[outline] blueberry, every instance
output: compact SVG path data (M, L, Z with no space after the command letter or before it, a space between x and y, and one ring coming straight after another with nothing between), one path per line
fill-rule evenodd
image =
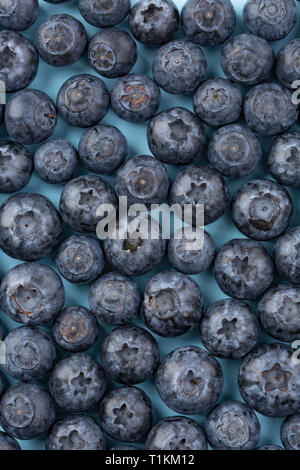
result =
M204 231L203 234L203 240L196 240L196 238L189 238L183 234L180 238L176 239L173 233L168 243L167 255L169 263L177 270L186 274L197 274L202 272L209 268L216 254L216 246L212 237L208 232Z
M274 65L275 59L274 51L270 45L265 39L249 34L241 34L231 39L223 48L221 54L221 65L224 72L227 77L232 80L243 85L254 85L264 81L270 75Z
M255 449L260 437L260 423L254 411L242 402L229 400L221 403L214 407L208 416L205 425L205 429L209 442L214 449L221 450L246 450Z
M141 42L148 45L160 45L165 43L172 39L178 28L180 20L178 10L175 3L171 0L139 0L132 8L129 15L129 24L131 32L136 39Z
M275 273L275 271L272 259L263 245L257 241L245 239L233 239L224 244L220 249L215 259L214 266L214 274L216 280L223 292L229 296L242 300L245 299L253 300L258 298L266 291L273 281Z
M280 432L281 440L286 450L300 450L300 413L286 417L282 424Z
M92 38L89 44L88 53L88 60L96 72L108 78L114 78L124 76L130 72L137 60L137 47L135 42L127 32L114 28L109 28L97 32Z
M89 310L82 306L70 306L61 312L55 320L53 327L53 335L56 342L61 348L72 353L81 352L90 348L96 341L98 337L98 327L96 319L92 313Z
M91 356L81 353L74 353L67 357L60 360L53 369L49 381L49 385L51 393L57 405L65 411L84 411L95 408L99 403L106 389L107 381L104 371L98 362Z
M218 127L236 121L240 116L242 109L243 97L241 92L237 85L228 80L221 78L214 78L204 81L199 87L193 97L193 104L196 114L208 125Z
M234 299L224 299L215 302L210 305L203 317L200 324L200 334L203 343L210 353L218 357L223 357L229 359L239 359L252 350L258 341L259 333L259 328L255 313L249 305L242 301Z
M151 151L158 159L167 164L185 164L190 163L197 159L205 151L206 133L204 126L197 116L187 109L180 107L174 107L161 112L151 119L148 125L147 134L148 144Z
M300 67L298 58L300 53L300 39L296 38L284 45L279 51L277 55L276 62L275 70L277 78L282 84L288 88L292 89L293 81L299 80L300 76Z
M198 285L194 280L183 274L173 270L160 272L149 280L145 287L144 294L144 299L142 304L141 311L146 326L157 334L164 337L173 337L181 335L192 329L199 321L202 315L203 309L203 301L202 294Z
M120 441L127 442L143 441L152 426L153 418L152 404L150 399L143 391L136 387L122 387L111 391L105 396L100 405L100 420L103 430L110 436Z
M141 155L139 156L131 157L118 169L115 180L115 188L116 194L120 197L127 197L127 201L129 206L133 204L144 204L150 207L151 204L158 204L162 203L167 199L170 183L170 179L167 171L165 167L160 161L153 157L148 155Z
M108 183L98 176L94 175L84 175L76 178L67 183L62 193L60 200L60 212L64 221L70 225L72 229L81 232L95 232L97 224L103 217L98 215L98 207L105 204L110 204L117 208L117 200L114 191Z
M232 201L232 217L238 229L246 236L256 240L266 241L277 237L287 229L291 221L293 213L293 204L289 194L281 185L270 180L264 179L255 179L243 184L235 194Z
M68 124L83 128L95 125L105 116L108 111L110 103L109 93L105 84L101 79L89 74L79 74L81 75L76 75L66 80L59 90L57 98L57 108L60 115Z
M207 450L207 442L206 437L200 426L193 419L182 416L171 416L160 420L153 426L145 441L145 450L170 450L175 451L182 450L186 451L203 450Z
M157 367L159 359L159 351L157 343L153 336L145 330L136 326L127 325L116 328L105 337L100 350L101 363L103 366L107 375L112 379L117 382L128 385L135 384L143 382L152 376Z
M70 65L78 61L83 54L86 48L88 40L84 25L75 18L67 14L56 14L49 17L41 23L36 33L35 40L35 44L42 59L47 63L53 66L65 66Z
M49 431L46 441L46 450L94 450L105 450L106 445L103 433L100 427L92 417L78 414L74 415L68 416L56 422Z
M133 320L138 314L141 302L141 295L137 284L129 278L117 272L111 272L100 277L91 287L89 293L89 304L91 309L100 322L113 325L123 325Z
M34 157L34 167L40 178L47 183L58 184L68 181L74 177L77 171L78 163L78 155L74 146L68 141L60 139L52 139L54 140L49 140L41 145L36 151Z
M251 174L262 159L262 148L259 140L253 132L246 126L238 124L232 124L220 128L213 134L208 147L208 158L212 166L218 171L225 176L233 178L242 178Z
M6 273L2 280L0 292L0 301L1 307L8 316L17 322L32 325L38 325L52 321L56 315L60 312L63 307L65 299L65 294L63 285L59 277L51 267L38 263L24 263L16 266Z
M107 125L98 125L85 131L82 135L79 144L79 152L80 160L87 169L95 173L106 174L112 173L122 164L128 153L128 145L125 137L120 130L113 126Z
M0 166L1 170L0 179L0 193L9 193L17 191L23 188L27 185L31 177L33 169L33 161L30 152L24 147L16 142L7 140L0 140Z
M281 39L287 35L294 27L297 21L297 8L294 0L272 0L272 2L257 0L248 0L243 10L243 23L250 33L260 36L270 41Z
M128 121L136 122L148 120L154 116L158 109L160 102L160 89L149 77L139 74L129 74L116 82L111 91L111 103L112 107L118 116Z
M21 450L19 443L13 438L6 433L2 432L0 432L0 450L11 450L15 451L17 450Z
M50 396L40 385L29 382L14 384L6 391L1 400L0 405L0 419L1 425L6 432L11 436L18 439L25 440L32 439L45 433L52 425L55 419L55 409L53 400Z
M152 69L154 80L162 89L169 93L176 94L189 94L195 91L205 77L207 70L207 61L203 52L199 46L187 40L181 39L171 41L159 48L155 55L152 65Z
M224 43L231 35L234 30L236 22L236 15L234 9L230 0L187 0L183 7L181 14L182 27L184 32L190 40L201 45L201 46L210 47L217 46Z
M13 31L4 30L0 32L0 76L1 80L4 80L6 87L6 93L14 92L25 88L32 83L38 72L39 60L38 52L32 43L20 34Z
M39 11L39 7L38 0L2 0L0 4L0 24L1 26L10 30L20 31L25 30L29 28L34 24L37 19Z
M131 0L79 0L78 5L79 10L81 14L87 22L95 26L103 28L116 25L122 22L128 14L130 9L131 4Z
M288 186L300 187L300 154L298 149L300 148L300 132L288 132L279 136L272 142L267 155L267 166L270 173L280 184Z
M249 406L255 409L260 413L267 416L277 417L289 415L299 410L300 404L300 366L293 358L294 350L288 346L281 343L274 343L261 346L248 354L242 362L239 373L238 381L241 394L243 398Z
M279 274L283 279L296 284L300 284L300 227L295 227L285 234L280 237L277 241L274 248L274 259L277 270Z
M27 261L34 261L47 256L55 249L59 241L62 231L62 221L58 212L49 199L37 193L19 193L8 198L0 207L0 246L3 251L11 257Z
M31 89L26 89L14 93L9 100L5 108L5 123L8 134L19 143L27 145L37 144L49 138L53 133L57 124L56 108L51 98L42 91Z
M220 396L223 386L223 375L221 367L216 359L201 348L194 346L183 346L176 349L164 357L158 368L156 378L156 385L158 393L167 406L178 413L186 414L190 415L202 413L214 405Z
M271 336L281 341L287 341L285 342L296 341L300 336L300 287L282 283L268 290L261 299L258 306L258 310L260 322L264 330Z
M294 124L298 117L298 106L292 103L292 93L277 83L265 83L254 87L247 93L244 102L244 109L245 119L250 128L262 135L270 136L278 134L286 130Z
M227 209L229 201L229 193L227 185L224 178L216 171L206 166L199 165L197 166L189 166L177 174L171 186L170 193L170 200L171 204L179 204L183 210L185 204L190 204L194 207L201 204L204 204L204 224L207 225L215 221L223 215ZM195 213L193 213L193 225L196 222Z
M149 271L161 261L166 251L166 242L162 237L161 229L154 220L149 217L147 223L144 219L140 226L135 224L135 230L132 235L129 231L129 235L123 234L124 238L105 238L103 246L107 261L112 264L114 268L126 275L133 276L137 276L145 273ZM154 231L159 233L157 237L151 237L151 230L154 225ZM117 224L117 229L122 236L122 220L121 225ZM143 226L148 224L148 228Z
M5 348L5 363L3 366L6 372L19 380L25 381L45 379L48 374L53 367L56 355L55 345L49 335L39 328L25 325L13 329L6 337L4 342Z
M96 279L101 273L104 267L105 262L103 252L99 242L96 239L89 235L72 235L63 242L58 249L55 259L56 264L59 271L62 276L69 281L75 283L90 282Z

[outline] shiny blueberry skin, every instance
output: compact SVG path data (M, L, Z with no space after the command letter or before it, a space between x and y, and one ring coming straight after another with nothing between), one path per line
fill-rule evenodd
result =
M122 22L128 14L130 10L131 2L130 0L79 0L78 5L79 10L84 19L89 23L97 27L103 28L116 25Z
M120 130L113 126L100 124L85 131L82 135L79 144L79 156L82 163L87 169L95 173L104 174L111 174L122 164L128 153L128 146L126 138Z
M262 135L269 136L278 134L286 130L293 125L298 118L298 105L293 104L291 92L279 84L270 82L258 85L250 89L245 98L244 103L244 109L245 119L249 127L256 132Z
M290 89L292 89L292 85L294 81L299 80L300 76L299 56L300 52L300 39L296 38L284 45L279 51L277 55L276 62L275 70L277 79L285 86Z
M89 293L89 304L92 311L99 321L111 325L123 325L133 320L138 314L141 302L141 295L138 286L134 281L120 273L116 272L113 272L102 275L91 287Z
M75 283L81 283L90 282L96 279L102 272L105 262L103 252L99 241L89 235L73 235L68 238L59 246L55 259L56 265L61 275L70 282Z
M255 313L248 304L242 301L234 299L222 299L211 304L204 314L200 324L200 335L203 343L210 353L218 357L223 357L229 359L239 359L252 350L258 342L259 332L259 328Z
M281 426L280 435L282 443L285 449L290 450L300 450L300 413L286 417Z
M115 181L115 190L118 197L127 197L128 206L135 204L144 204L148 206L152 204L159 204L165 201L168 195L170 180L168 173L164 165L157 159L148 155L142 155L128 158L123 165L117 170Z
M187 109L180 107L174 107L159 113L150 120L147 130L147 138L149 147L154 156L164 163L170 164L181 165L193 162L205 151L206 133L204 126L198 117L193 113Z
M19 190L25 187L31 178L33 168L33 161L30 152L24 147L16 142L7 140L0 140L0 166L1 170L0 177L0 193L11 193Z
M130 442L143 441L152 426L153 418L152 404L150 398L143 391L136 387L122 387L111 391L105 396L100 405L100 419L101 425L105 433L117 440L124 442Z
M39 56L36 49L32 43L20 34L13 31L4 30L0 32L0 77L5 83L7 93L18 91L27 87L34 79L38 71L39 61Z
M98 207L102 204L111 204L117 208L117 200L114 191L108 183L98 176L94 175L82 175L68 182L62 193L60 201L60 212L64 221L71 226L73 230L80 232L95 232L97 224L103 217L97 214Z
M289 193L280 185L272 180L262 179L255 179L243 184L235 194L232 200L232 218L238 229L246 236L255 240L265 241L273 239L281 235L288 227L291 221L293 213L293 204Z
M231 123L237 120L240 116L242 109L243 97L241 92L237 85L230 81L223 78L214 78L205 81L198 88L193 97L193 104L195 112L199 117L203 121L208 125L215 127L223 126Z
M40 143L50 137L54 132L57 122L56 108L51 98L42 91L31 89L27 89L16 92L12 95L5 108L5 124L8 134L19 143L26 145L31 145Z
M300 132L288 132L279 136L272 142L267 155L267 165L269 172L280 184L295 187L300 187L300 154L299 150L300 146Z
M229 201L229 193L227 185L223 176L213 169L203 165L190 166L178 173L173 182L170 189L170 204L179 204L183 209L185 204L192 204L193 207L202 204L204 205L204 224L207 225L215 221L223 215L227 209ZM196 224L196 216L193 210L193 224Z
M90 127L97 124L105 116L108 111L110 103L109 93L105 84L101 79L89 74L80 74L72 77L65 81L58 92L56 105L60 115L68 124L82 128Z
M65 299L65 291L61 280L52 268L43 264L37 263L24 263L16 266L6 273L2 280L0 292L0 301L1 307L8 316L17 322L32 325L38 325L52 321L56 315L60 312L63 307Z
M0 403L0 409L1 415L0 419L1 425L6 432L14 438L25 440L32 439L46 433L55 421L55 409L53 400L49 394L38 384L30 382L20 383L10 386L3 396Z
M172 417L167 417L160 420L153 426L148 435L145 442L145 450L170 450L174 451L181 450L187 451L188 450L194 451L195 450L207 450L207 440L205 435L198 423L192 419L184 416L170 416Z
M145 287L144 294L144 299L141 308L141 313L146 326L158 335L169 338L181 335L192 329L199 321L202 315L203 309L203 300L201 291L197 283L186 275L173 270L160 272L149 280Z
M17 450L21 450L21 448L18 442L13 438L6 433L2 432L0 432L0 450L11 450L15 451Z
M110 97L111 99L111 106L118 116L128 121L137 122L144 121L152 118L156 113L160 104L160 97L161 95L159 87L147 76L140 74L130 74L119 79L112 88Z
M85 411L97 407L106 389L107 381L104 371L98 362L91 356L81 353L74 353L67 357L60 360L53 369L49 381L49 385L51 393L57 405L65 411Z
M53 335L56 342L61 348L69 352L75 353L84 351L90 348L96 341L98 337L98 325L95 317L89 310L82 306L70 306L62 311L57 317L53 325Z
M285 280L295 284L300 284L300 227L295 227L279 238L276 243L274 249L274 259L277 270L280 276Z
M114 28L107 28L96 33L92 38L89 44L88 53L88 60L96 72L105 77L110 78L114 78L127 75L131 71L137 60L137 47L135 42L127 32Z
M274 265L271 257L263 245L259 242L247 239L234 239L225 243L220 249L215 259L214 266L214 276L222 291L229 296L242 300L244 299L253 300L261 296L273 282L275 271Z
M78 414L76 415L72 415L55 422L48 434L46 441L46 450L68 450L105 450L106 446L104 435L100 427L92 417Z
M83 24L73 17L67 14L57 14L49 17L43 22L40 25L36 33L35 40L35 44L42 59L47 63L53 66L65 66L73 64L79 60L85 51L88 41L86 32Z
M168 260L172 267L181 272L187 274L197 274L205 271L212 263L216 253L216 245L212 237L208 232L204 231L203 236L203 241L195 238L190 239L184 234L178 239L176 239L173 233L169 241L167 250Z
M77 171L78 165L78 154L74 146L68 141L61 139L52 139L54 140L49 140L41 145L36 151L34 155L34 167L40 178L47 183L58 184L68 181L74 177Z
M156 376L156 384L157 390L161 398L167 406L178 413L191 415L202 413L214 405L220 396L223 386L223 372L217 360L203 349L195 346L183 346L174 350L164 357L158 368Z
M273 49L265 39L249 34L242 34L232 38L223 48L221 54L221 66L226 76L230 79L242 85L255 85L265 80L271 73L275 61L275 57Z
M171 40L179 27L180 20L178 10L175 3L171 0L139 0L132 8L129 15L129 26L132 34L137 40L147 45L161 45Z
M246 450L255 449L260 438L260 423L254 411L242 402L229 400L215 406L208 416L205 425L205 431L210 444L215 450Z
M248 405L264 415L274 417L286 416L298 411L300 406L300 365L293 360L294 349L281 343L273 343L260 346L244 358L240 367L238 381L241 395Z
M101 363L107 375L116 382L127 385L136 384L143 382L152 376L157 367L159 359L159 350L157 342L152 335L142 328L132 325L127 325L116 328L105 337L100 349L100 355Z
M236 22L236 15L234 9L230 0L187 0L182 9L181 16L182 27L184 32L190 40L201 45L201 46L210 47L217 46L224 43L232 34L234 30Z
M38 0L3 0L0 5L0 25L5 28L16 31L21 31L25 30L29 28L34 24L37 19L39 11L39 5Z
M218 171L225 176L233 178L242 178L251 174L255 169L262 158L262 148L259 140L254 133L246 126L238 124L232 124L220 128L214 132L209 144L207 156L212 166Z
M300 311L300 287L294 286L290 284L282 283L270 289L264 294L259 303L258 308L259 319L264 331L277 340L287 342L296 341L300 336L300 319L299 315Z
M13 329L6 337L4 342L5 346L5 359L4 370L10 375L21 381L40 380L45 379L52 368L53 367L56 355L55 345L49 335L40 328L25 325Z
M62 221L58 212L49 199L42 195L35 193L19 193L8 198L0 207L0 247L5 253L14 258L27 261L34 261L47 256L55 249L59 241L62 231Z
M243 23L250 33L260 36L270 41L281 39L287 35L294 27L297 21L297 8L294 0L277 0L270 2L261 2L261 0L248 0L243 10Z

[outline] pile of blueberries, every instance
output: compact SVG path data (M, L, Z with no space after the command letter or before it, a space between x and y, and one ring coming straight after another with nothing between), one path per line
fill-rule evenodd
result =
M180 14L173 0L140 0L131 8L130 0L77 0L78 9L84 20L99 29L89 40L83 23L69 14L53 14L39 24L33 45L21 32L31 27L39 17L39 0L0 0L0 78L10 96L6 105L0 107L0 119L10 138L0 140L0 193L9 195L0 208L0 249L20 262L2 276L0 291L1 314L22 325L7 331L0 325L1 354L0 391L0 450L20 450L19 441L41 437L47 450L107 449L107 436L115 442L113 449L135 450L131 443L143 443L145 450L191 450L218 449L283 449L273 445L260 446L260 424L255 411L269 417L282 417L281 440L284 448L300 450L300 359L293 344L300 340L300 226L291 228L294 207L300 200L300 133L288 131L298 121L298 105L292 90L300 76L300 38L285 43L276 56L269 41L283 39L299 22L295 0L246 0L243 11L244 33L233 36L237 17L230 0L187 0L181 12L181 24L185 39L173 39L180 25ZM102 244L96 236L96 226L105 216L97 209L107 203L118 209L118 197L126 196L129 203L156 204L204 204L204 222L207 227L228 212L230 198L228 182L249 177L232 196L230 215L241 235L218 248L211 234L204 230L204 244L190 248L191 239L172 235L170 239L128 235L125 239L106 238ZM76 74L62 84L55 103L44 91L28 88L38 73L40 59L54 67L74 65L85 53L94 74ZM135 123L147 122L147 140L152 155L129 156L127 139L117 127L99 123L111 107L119 118ZM243 401L221 399L224 381L222 364L214 357L240 361L238 384ZM34 170L43 182L54 185L64 184L58 210L46 196L23 191ZM205 307L200 285L191 277L210 269L225 297ZM135 40L157 48L152 66L153 78L132 72L139 54ZM81 305L65 305L65 292L63 283L88 284L89 309ZM50 139L60 119L84 130L77 149L66 139ZM193 96L194 113L180 106L158 112L162 90L168 94ZM171 414L160 420L148 395L136 385L152 379L160 398ZM206 48L220 47L223 77L207 77ZM264 136L275 136L264 159L269 173L268 178L250 178L262 162ZM178 337L178 347L162 358L155 334L166 340ZM197 327L204 347L185 344L179 337ZM142 293L135 278L154 269ZM191 416L206 414L204 430ZM130 34L116 27L128 17ZM172 182L169 176L171 167L182 165ZM99 326L114 326L106 335L99 335ZM113 175L114 187L100 175ZM111 90L99 76L112 80ZM208 164L195 163L203 154ZM140 314L144 328L134 324ZM273 256L267 243L275 240ZM54 5L66 0L45 0ZM285 186L292 187L292 198Z

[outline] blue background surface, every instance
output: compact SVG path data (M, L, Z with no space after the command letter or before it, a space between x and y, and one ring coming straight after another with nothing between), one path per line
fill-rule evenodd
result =
M40 60L39 73L30 87L44 91L55 101L59 89L64 81L75 74L84 73L96 74L89 65L85 55L80 61L70 67L54 68ZM101 122L116 126L126 135L129 145L129 156L150 153L147 143L145 123L135 124L121 120L111 109ZM77 0L70 0L59 5L53 5L40 0L40 12L37 22L28 30L23 33L32 42L38 26L50 15L56 13L68 13L82 21L90 39L98 29L85 22L77 10ZM228 240L244 236L235 228L229 210L222 218L206 228L214 238L218 248ZM237 377L240 361L220 360L224 372L225 382L223 392L219 401L230 399L241 399L237 384ZM227 296L218 288L211 271L193 276L204 294L205 306ZM58 207L63 185L52 185L45 183L34 173L28 185L23 189L27 192L35 192L47 196ZM197 327L191 332L173 339L164 339L154 335L158 341L162 357L178 346L191 344L202 346ZM280 444L279 430L282 419L268 418L258 414L262 427L260 445ZM74 285L64 280L66 292L66 306L79 304L88 307L88 285ZM155 422L160 418L176 414L162 403L156 391L153 379L139 385L152 399L155 411ZM132 72L147 74L152 78L151 65L157 48L144 46L138 43L139 58ZM52 137L69 139L76 147L84 130L67 125L61 118ZM219 64L221 47L212 49L203 48L208 61L208 69L207 78L224 75ZM192 98L172 95L162 92L160 111L173 106L182 106L192 110ZM256 177L270 177L263 161L253 175L242 180L227 179L231 196L244 182ZM282 45L296 37L300 37L300 3L296 2L299 16L298 23L291 33L281 41L271 43L276 54ZM300 189L288 189L294 201L294 216L291 226L300 225ZM245 0L231 0L237 12L237 22L234 35L246 32L241 20L241 13ZM135 278L142 291L146 282L157 272L169 268L168 263L164 260L160 265L145 275ZM7 256L1 250L0 255L0 277L19 262ZM44 437L29 441L19 441L22 449L44 449ZM98 357L99 346L105 334L113 328L101 325L99 339L95 346L87 352ZM0 311L0 318L4 325L9 329L19 326ZM167 166L171 179L183 168ZM272 138L261 138L265 155ZM205 421L205 415L191 416L202 426ZM204 154L199 156L197 163L209 164ZM42 261L55 268L53 258L49 257ZM274 341L262 333L260 343ZM116 80L104 79L110 90ZM185 0L174 0L180 11ZM126 18L120 28L128 31L128 22ZM6 137L4 126L0 126L0 138ZM269 242L264 244L272 253L273 243ZM180 28L175 37L180 38L185 36ZM103 177L113 184L114 176ZM4 195L0 195L0 203L8 198ZM143 327L142 321L138 318L135 323ZM115 442L108 438L108 448ZM81 167L78 174L83 174L87 172ZM68 235L72 232L66 228L64 235ZM87 413L93 416L98 420L97 413ZM207 128L209 137L214 130ZM9 383L15 383L14 379L8 377ZM251 302L252 307L257 308L257 303ZM298 124L291 129L299 130ZM143 448L138 443L136 447ZM30 149L34 151L33 145Z

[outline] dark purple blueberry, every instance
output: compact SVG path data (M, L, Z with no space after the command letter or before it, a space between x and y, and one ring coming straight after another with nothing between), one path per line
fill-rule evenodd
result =
M11 451L21 450L21 448L18 442L13 438L6 433L2 432L0 432L0 450L13 450Z
M41 145L36 151L34 155L34 167L40 178L47 183L58 184L68 181L74 177L77 171L78 163L78 154L74 146L66 140L60 139L52 139L54 140L49 140Z
M280 276L285 280L295 284L300 284L300 227L295 227L279 238L276 243L274 249L274 259L277 270Z
M283 444L285 449L290 450L300 450L300 413L294 414L287 417L282 423L280 432L281 440Z
M1 171L0 176L0 193L11 193L19 190L25 187L31 178L33 168L33 161L30 152L23 146L14 141L6 140L0 140L0 167Z
M300 132L288 132L279 136L272 142L267 155L267 166L270 173L280 184L300 188Z
M21 31L25 30L29 28L34 24L38 17L39 11L39 5L38 0L2 0L0 3L0 25L5 28L9 30Z
M79 10L84 19L90 24L98 27L103 28L116 25L122 22L128 14L130 10L131 2L130 0L79 0L78 5Z
M283 46L279 51L277 55L276 62L275 70L277 79L285 86L290 89L294 88L293 87L293 82L300 79L300 65L299 61L300 49L300 39L297 38L292 40Z

